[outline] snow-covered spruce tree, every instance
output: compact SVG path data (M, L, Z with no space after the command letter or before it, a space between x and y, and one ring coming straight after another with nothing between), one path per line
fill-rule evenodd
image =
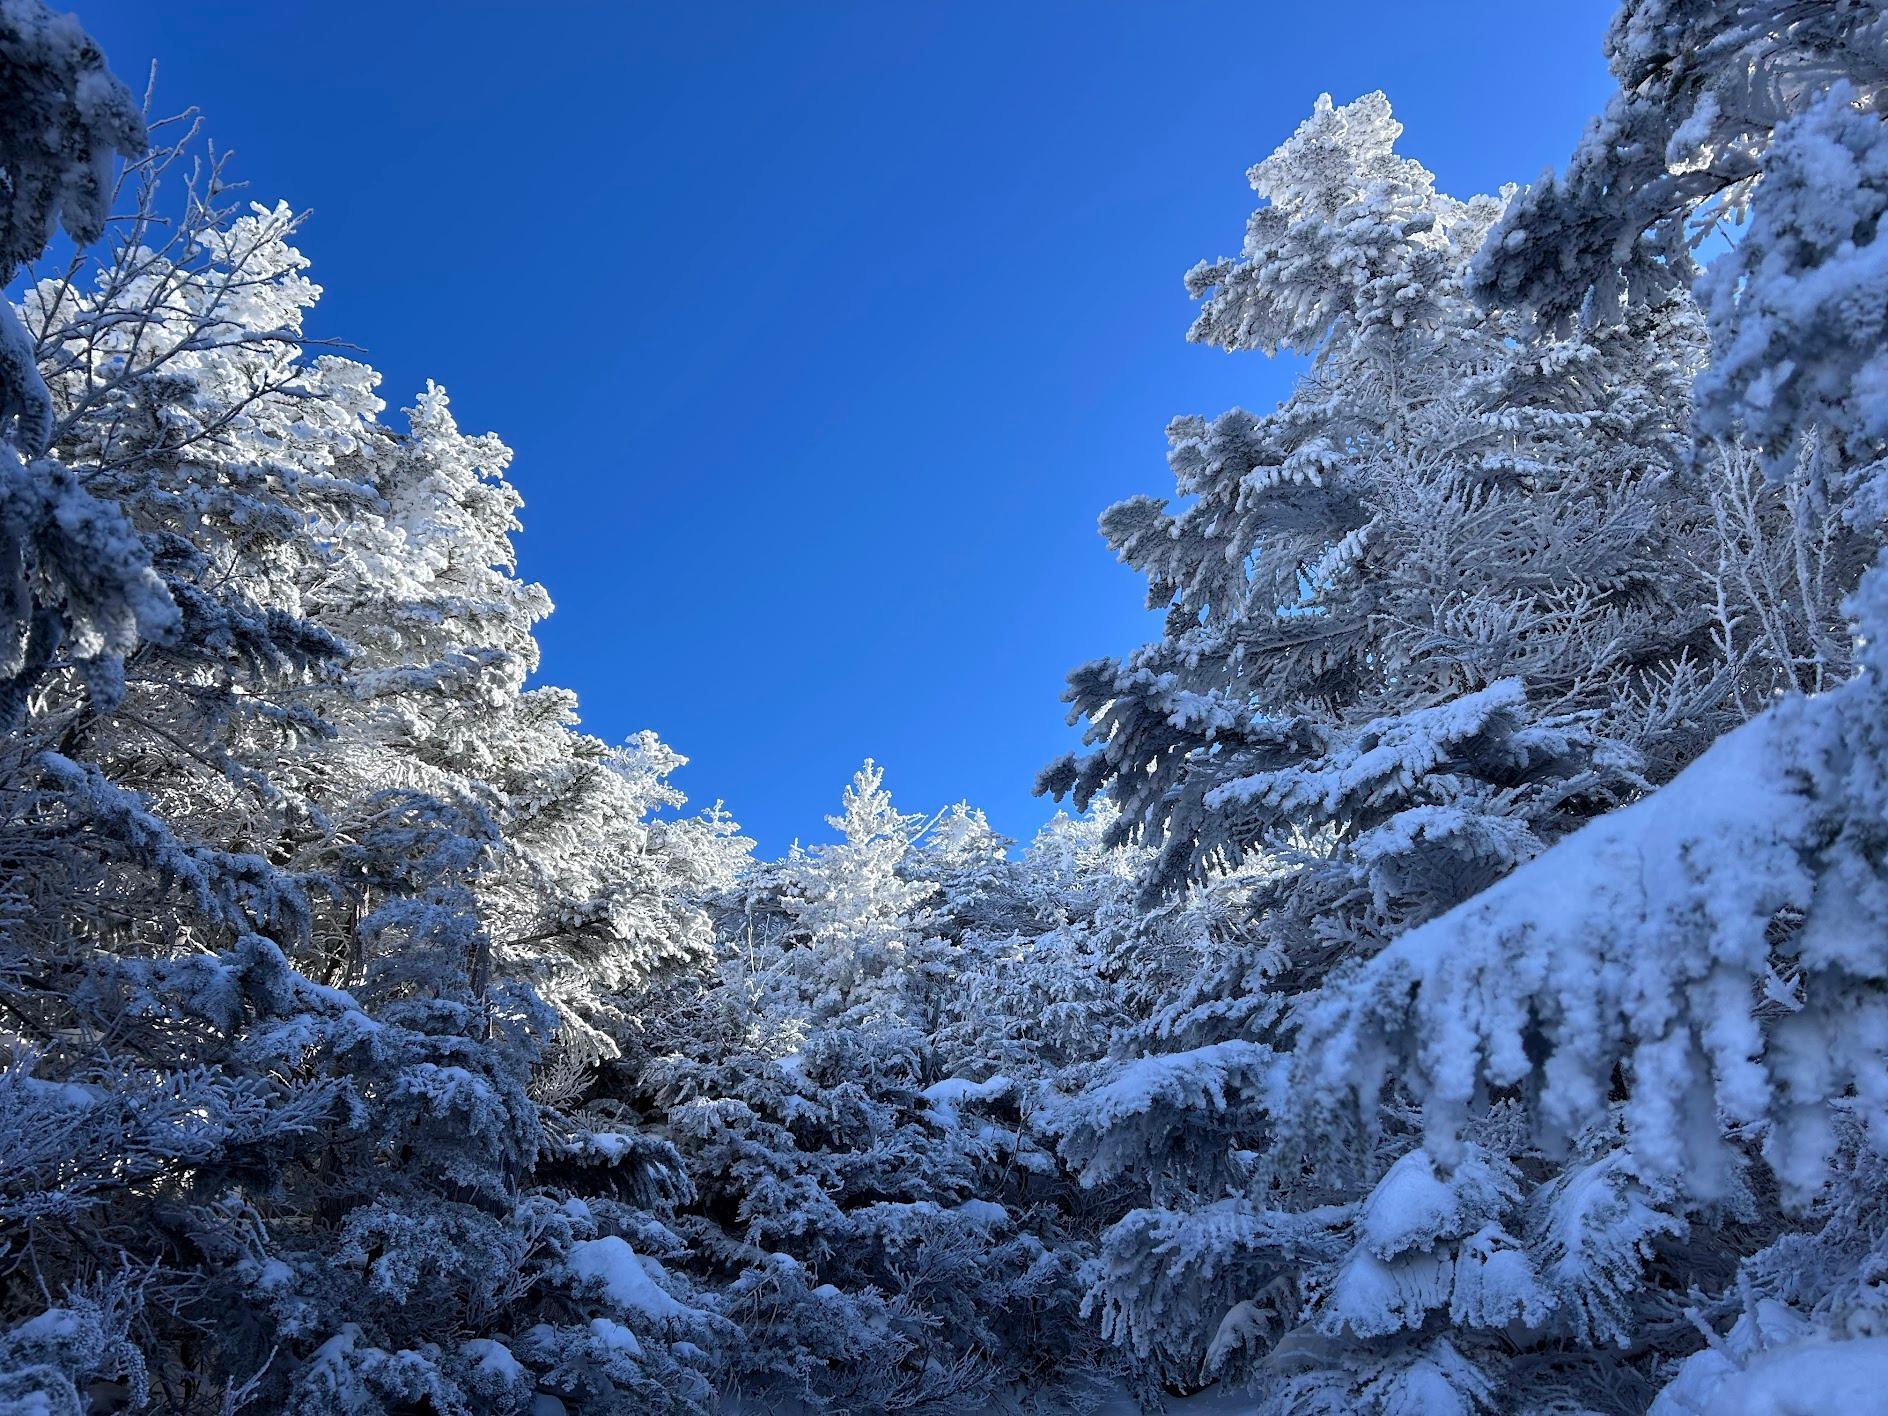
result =
M761 977L786 993L786 1008L813 1024L840 1028L901 1023L909 1013L905 991L916 976L913 966L931 934L928 903L938 890L934 880L909 878L908 859L923 818L898 813L883 786L883 771L868 759L844 792L842 811L827 822L843 836L840 841L795 851L776 870L764 897L776 919L759 925L768 951L760 962Z
M176 616L111 507L90 497L60 464L43 456L53 437L53 410L32 343L9 304L0 313L0 470L0 645L0 724L12 725L55 656L63 653L93 681L96 693L110 700L121 661L140 637L168 633ZM6 83L0 114L0 273L10 282L24 264L39 258L61 225L80 244L97 239L107 219L115 158L143 152L146 126L130 94L110 72L98 47L72 17L56 14L38 0L8 0L0 9L0 75Z
M1197 268L1188 280L1205 302L1192 337L1233 349L1297 349L1312 368L1275 414L1180 420L1172 429L1180 511L1143 499L1108 512L1103 530L1169 613L1166 636L1129 657L1078 670L1070 692L1096 750L1045 772L1045 787L1116 798L1124 830L1158 849L1139 949L1174 980L1117 1039L1118 1064L1059 1114L1064 1155L1095 1184L1136 1177L1142 1200L1105 1238L1090 1295L1107 1331L1166 1381L1193 1383L1286 1346L1335 1378L1330 1399L1386 1409L1445 1384L1473 1403L1505 1380L1442 1339L1449 1297L1420 1288L1393 1300L1344 1283L1366 1241L1390 1258L1476 1234L1365 1238L1363 1200L1377 1183L1415 1183L1412 1126L1391 1112L1358 1137L1323 1136L1317 1154L1278 1150L1270 1090L1295 1028L1296 1001L1331 973L1482 890L1573 828L1693 757L1737 712L1733 675L1713 636L1709 514L1687 484L1685 391L1702 343L1691 305L1672 294L1547 347L1520 318L1486 312L1463 293L1469 263L1503 204L1441 197L1423 168L1393 152L1399 129L1380 94L1338 109L1325 100L1295 136L1249 175L1261 197L1240 259ZM1476 1214L1509 1216L1546 1173L1519 1176L1495 1142ZM1461 1318L1492 1349L1509 1317Z
M544 590L517 579L511 538L520 497L502 477L512 454L496 437L461 434L442 390L430 385L406 414L409 432L396 438L379 429L346 464L373 496L325 529L332 552L305 593L353 647L349 674L321 704L325 718L341 724L362 782L402 783L491 813L505 842L477 883L490 938L477 967L484 975L526 979L561 1012L564 1045L589 1058L614 1054L613 1030L632 1024L621 1011L650 976L708 956L711 927L705 912L688 902L721 888L744 848L726 822L657 820L654 813L683 802L667 778L687 760L646 732L615 749L578 731L575 697L562 689L524 687L539 661L532 625L551 609Z
M1574 1231L1590 1237L1582 1270L1600 1298L1642 1260L1648 1194L1678 1195L1686 1223L1742 1191L1776 1190L1806 1228L1779 1238L1683 1313L1705 1339L1652 1406L1656 1413L1867 1409L1888 1377L1882 1297L1881 1156L1888 1145L1888 954L1884 954L1884 633L1888 570L1878 560L1849 601L1860 674L1814 698L1786 700L1720 742L1660 792L1588 827L1477 899L1397 942L1308 1005L1279 1111L1307 1119L1381 1107L1378 1078L1395 1074L1421 1103L1427 1154L1452 1175L1474 1161L1474 1133L1504 1096L1543 1143L1574 1149L1557 1193L1615 1195ZM1611 318L1622 289L1691 279L1684 234L1742 214L1748 226L1698 283L1711 323L1711 364L1698 383L1697 462L1709 467L1731 441L1797 495L1849 501L1850 522L1875 547L1887 418L1880 352L1888 289L1881 278L1888 138L1880 103L1888 24L1880 5L1627 4L1608 37L1621 88L1561 178L1545 180L1514 206L1480 258L1476 285L1484 298L1534 310L1548 326ZM1548 1268L1514 1274L1517 1303ZM1537 1257L1581 1256L1566 1243Z
M58 737L21 730L34 698L54 683L95 711L111 709L121 692L123 662L144 635L174 634L179 615L118 508L89 494L71 468L48 454L56 413L33 346L11 305L0 302L0 551L4 561L1 790L6 825L0 847L0 1000L7 1057L0 1078L0 1252L6 1298L0 1317L0 1404L8 1409L80 1413L105 1382L137 1397L146 1392L150 1368L133 1334L151 1274L132 1272L120 1242L131 1217L113 1203L165 1183L198 1162L262 1150L309 1127L333 1100L319 1088L270 1088L198 1063L193 1035L205 1013L246 1012L245 981L289 1003L296 989L262 931L294 925L302 903L273 880L264 862L178 839L165 824L56 749ZM0 254L7 277L38 256L60 223L79 242L98 237L106 216L114 157L143 150L144 122L78 23L31 0L10 0L0 8ZM236 960L200 954L169 970L133 959L92 967L101 938L123 937L127 922L173 935L189 956L197 939L239 940Z
M1402 937L1364 966L1335 976L1300 1009L1298 1045L1280 1082L1276 1113L1302 1132L1376 1117L1386 1076L1417 1103L1436 1208L1450 1214L1488 1162L1488 1134L1518 1130L1561 1166L1524 1212L1533 1227L1500 1242L1502 1276L1478 1253L1470 1296L1546 1335L1575 1323L1618 1346L1617 1369L1640 1369L1640 1405L1673 1355L1702 1346L1697 1329L1735 1315L1734 1331L1688 1362L1667 1411L1733 1409L1822 1363L1882 1366L1879 1233L1855 1215L1878 1207L1888 1088L1883 1061L1888 1015L1882 980L1882 671L1871 635L1860 678L1819 698L1789 700L1726 737L1659 792L1594 823L1462 907ZM1771 1227L1716 1224L1772 1190L1822 1228L1813 1239L1785 1238L1730 1282L1739 1244L1760 1243ZM1715 1248L1719 1297L1709 1302L1670 1284L1659 1308L1643 1300L1648 1270L1671 1262L1666 1242ZM1432 1291L1463 1298L1463 1250L1419 1247ZM1865 1341L1794 1365L1765 1350L1781 1342ZM1864 626L1880 613L1883 571L1873 570L1853 606ZM1832 1394L1801 1409L1844 1409Z
M333 532L341 553L312 594L358 646L326 716L343 724L350 768L376 805L390 783L470 811L493 826L489 854L467 878L471 931L449 955L475 1000L524 982L558 1010L553 1053L531 1089L542 1136L504 1243L500 1272L518 1297L479 1337L475 1371L500 1358L492 1343L505 1341L542 1385L591 1409L646 1409L707 1399L705 1381L666 1353L667 1333L707 1341L712 1318L645 1282L647 1266L676 1249L655 1214L686 1191L673 1152L595 1096L585 1063L618 1051L617 1032L633 1025L637 991L650 977L707 951L708 918L684 897L717 886L738 844L722 824L651 821L653 811L682 801L665 779L683 760L647 733L615 751L575 730L575 699L558 689L523 689L537 656L530 625L549 606L541 590L516 581L509 535L518 498L501 477L510 453L494 439L461 436L438 389L427 389L401 438L377 435L358 469L377 493L373 506ZM379 969L398 979L410 969L414 951L402 946L383 963L356 933L346 967L364 990ZM394 1212L383 1221L397 1235L414 1217ZM359 1364L352 1346L337 1351L338 1368ZM400 893L381 911L408 909Z
M636 1104L662 1115L695 1191L675 1222L703 1285L721 1290L745 1340L728 1348L722 1390L834 1411L972 1411L1000 1398L1044 1410L1075 1402L1102 1357L1075 1314L1074 1271L1084 1252L1078 1203L1037 1126L1053 1076L1095 1037L1105 995L1086 936L1102 900L1125 899L1133 883L1104 848L1065 823L1014 862L979 814L961 806L926 819L897 811L870 762L853 780L831 825L842 838L751 869L719 906L722 958L717 978L675 988L651 1014L640 1052L606 1070L627 1078Z
M1112 807L1104 800L1086 817L1058 813L1014 860L981 858L974 882L944 878L941 921L957 942L949 989L939 991L932 1034L942 1075L979 1081L1000 1075L1060 1086L1102 1057L1125 1008L1118 950L1138 917L1139 851L1106 843ZM948 815L932 831L953 822Z
M1392 151L1399 129L1380 94L1337 109L1325 100L1291 140L1249 174L1266 203L1251 218L1243 258L1195 268L1188 283L1206 301L1190 337L1234 350L1291 348L1315 356L1308 376L1275 414L1177 420L1170 431L1180 511L1143 497L1109 510L1103 533L1150 584L1149 602L1168 611L1167 635L1124 661L1100 660L1072 676L1070 698L1097 748L1044 773L1046 788L1120 797L1124 828L1162 847L1156 883L1168 884L1242 857L1296 812L1345 821L1357 837L1408 805L1439 809L1405 850L1427 850L1458 898L1503 869L1568 816L1695 749L1716 688L1695 661L1707 647L1703 610L1678 588L1694 510L1667 485L1682 462L1680 395L1695 356L1689 307L1674 300L1572 346L1539 353L1462 295L1464 271L1501 203L1440 196L1422 167ZM1407 770L1412 783L1387 788L1373 779ZM1381 870L1373 884L1393 900L1399 888ZM1346 779L1316 780L1317 763Z
M646 1278L651 1267L681 1251L657 1215L688 1191L674 1151L598 1090L593 1061L618 1054L622 1037L635 1028L638 993L651 978L707 953L711 926L691 900L726 885L744 847L724 818L659 822L653 812L682 802L666 777L685 760L646 732L616 750L575 730L575 699L562 690L523 688L538 659L530 625L550 607L541 589L516 581L510 535L519 498L501 476L511 454L494 438L461 435L439 390L429 388L408 415L409 433L375 441L361 470L378 494L373 508L334 534L342 553L315 593L358 646L331 716L343 720L362 782L407 783L441 800L468 802L497 829L489 861L469 879L479 928L459 962L475 994L523 981L557 1009L558 1030L532 1090L542 1137L513 1227L525 1231L502 1270L519 1297L478 1340L477 1369L496 1361L508 1327L512 1354L541 1385L586 1409L659 1409L709 1400L707 1383L692 1370L718 1327L710 1310L693 1308ZM677 1338L691 1360L679 1363L664 1349Z
M1793 4L1786 0L1630 0L1614 15L1604 47L1619 89L1590 124L1564 173L1547 172L1520 197L1475 265L1476 294L1495 303L1525 303L1552 326L1570 326L1583 315L1617 308L1629 295L1647 289L1682 289L1698 275L1694 222L1735 218L1748 211L1779 128L1818 104L1840 83L1856 111L1874 111L1888 77L1888 14L1877 0L1846 0L1830 5ZM1848 327L1822 331L1829 348L1865 348L1869 329ZM1819 384L1812 370L1781 375L1805 390ZM1860 173L1823 169L1832 192ZM1849 282L1831 281L1828 296L1854 288ZM1719 278L1749 264L1735 256Z
M1570 338L1618 318L1637 296L1695 286L1710 334L1710 363L1698 383L1696 482L1713 500L1725 620L1717 634L1742 669L1746 705L1759 707L1772 691L1816 691L1844 681L1852 667L1841 601L1870 559L1884 512L1879 481L1883 323L1882 275L1870 264L1881 193L1878 117L1888 85L1888 8L1873 0L1802 6L1770 0L1630 0L1612 20L1605 48L1620 89L1590 125L1564 174L1546 173L1511 206L1473 264L1471 292L1487 305L1532 313L1540 330ZM1701 272L1698 251L1720 249L1728 232L1732 249ZM1754 477L1760 468L1774 485L1763 496Z
M26 1398L56 1401L101 1376L152 1387L168 1410L220 1409L226 1400L312 1413L400 1408L496 1412L563 1397L602 1412L706 1404L703 1349L719 1322L661 1285L657 1257L675 1246L656 1214L686 1190L671 1150L587 1103L571 1061L606 1051L640 981L707 944L707 919L681 901L727 868L726 828L651 822L677 757L647 737L616 753L574 731L568 694L522 691L543 594L513 577L504 448L457 434L439 393L428 391L404 436L382 427L370 369L302 351L301 317L313 300L287 208L234 210L214 170L191 194L175 234L154 241L158 178L184 150L181 139L133 169L127 238L29 290L25 312L47 388L54 466L112 519L118 547L172 612L165 634L104 667L80 655L45 661L5 748L10 916L4 983L13 1060L0 1083L7 1135L33 1138L6 1175L7 1379Z

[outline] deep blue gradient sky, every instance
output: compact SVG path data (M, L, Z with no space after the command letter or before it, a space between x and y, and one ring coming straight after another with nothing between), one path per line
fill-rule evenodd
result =
M1528 178L1563 158L1609 89L1598 45L1612 0L1328 0L1324 3L707 3L544 5L277 0L70 0L128 80L157 58L159 108L197 104L257 197L314 209L302 243L327 294L313 332L362 345L397 409L430 375L450 389L462 426L510 441L525 505L522 567L559 605L542 631L545 678L579 691L588 729L612 740L648 725L694 759L678 780L697 806L721 797L768 852L829 834L820 819L861 757L876 755L907 810L970 798L1010 835L1027 835L1054 808L1029 796L1035 769L1076 741L1058 698L1066 671L1087 657L1128 650L1156 628L1137 582L1095 535L1097 513L1123 495L1167 492L1163 428L1172 415L1276 403L1289 370L1184 343L1191 308L1180 279L1195 260L1236 252L1252 199L1241 174L1289 134L1322 89L1341 101L1383 87L1407 128L1403 145L1459 196Z

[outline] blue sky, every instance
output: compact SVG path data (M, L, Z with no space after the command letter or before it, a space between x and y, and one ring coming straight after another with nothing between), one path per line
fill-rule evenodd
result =
M1058 699L1065 673L1085 658L1128 650L1156 630L1138 582L1095 535L1096 515L1121 496L1168 491L1162 428L1173 415L1276 403L1290 370L1187 345L1186 268L1236 250L1252 200L1241 174L1291 132L1323 89L1341 102L1382 87L1407 127L1403 145L1458 196L1531 177L1564 157L1610 88L1598 47L1612 0L1338 0L1324 4L730 3L567 5L90 0L78 12L128 79L157 58L159 109L197 104L256 197L314 209L302 243L327 294L313 332L363 346L397 408L430 376L450 389L462 425L510 441L525 505L522 564L559 606L543 629L544 677L581 693L587 728L612 740L648 725L694 759L678 780L698 806L721 797L768 852L828 834L821 820L860 758L877 756L907 810L968 798L1010 835L1027 835L1053 808L1029 795L1036 768L1077 741Z

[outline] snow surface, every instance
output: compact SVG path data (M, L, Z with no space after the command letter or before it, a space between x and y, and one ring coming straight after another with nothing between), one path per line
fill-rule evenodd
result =
M982 1082L976 1082L961 1078L949 1078L925 1088L921 1095L932 1104L932 1114L939 1124L954 1128L958 1120L958 1108L966 1102L995 1100L1007 1095L1014 1087L1013 1079L997 1074Z
M524 1379L525 1370L503 1343L490 1339L474 1339L463 1344L462 1352L473 1361L478 1371L496 1376L508 1384Z
M1888 1338L1872 1337L1846 1341L1815 1338L1752 1355L1741 1368L1722 1352L1710 1348L1686 1360L1678 1377L1656 1400L1647 1416L1861 1416L1888 1411Z
M634 1334L620 1324L605 1318L595 1318L589 1324L589 1330L599 1343L611 1349L625 1352L639 1358L642 1354L642 1345Z
M597 1280L605 1294L623 1310L656 1319L682 1317L693 1311L672 1297L656 1283L650 1272L661 1275L661 1265L638 1256L627 1242L615 1235L572 1244L566 1260L569 1270L579 1278Z

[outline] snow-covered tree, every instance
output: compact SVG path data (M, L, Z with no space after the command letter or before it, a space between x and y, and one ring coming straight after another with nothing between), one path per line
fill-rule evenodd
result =
M1048 790L1116 794L1125 828L1161 846L1161 884L1241 859L1295 829L1309 849L1334 830L1334 868L1377 897L1374 936L1477 889L1589 811L1695 751L1720 689L1701 659L1708 647L1703 599L1683 562L1697 509L1671 487L1682 460L1680 399L1696 344L1683 304L1644 310L1576 346L1539 353L1463 296L1466 265L1501 206L1491 198L1462 203L1436 193L1427 172L1391 148L1399 130L1380 94L1337 109L1326 102L1250 179L1262 196L1241 259L1196 268L1188 280L1206 301L1192 337L1236 349L1295 349L1315 356L1310 374L1274 414L1178 420L1169 431L1181 511L1144 498L1112 508L1102 529L1168 613L1167 634L1123 661L1099 660L1073 675L1069 694L1097 749L1043 774Z
M883 786L883 770L868 759L845 790L841 812L827 819L842 840L793 851L753 895L764 918L752 914L743 927L756 933L767 953L754 966L768 990L782 990L809 1023L836 1026L884 1024L907 1021L907 991L916 977L914 967L931 934L927 904L938 889L935 880L912 878L909 869L924 817L898 813Z
M1746 969L1720 978L1696 1055L1750 1054L1782 888L1758 851L1810 849L1777 825L1775 795L1739 836L1688 787L1702 763L1649 801L1558 840L1678 771L1779 693L1840 685L1854 665L1839 606L1877 543L1866 480L1837 469L1832 433L1744 444L1749 419L1712 422L1713 372L1703 383L1705 445L1693 441L1689 383L1704 367L1706 323L1670 280L1609 287L1604 319L1535 321L1539 307L1476 304L1466 286L1484 236L1519 229L1497 201L1449 202L1392 145L1400 130L1375 96L1315 115L1251 176L1262 197L1240 259L1196 268L1189 285L1205 302L1192 336L1233 349L1297 349L1312 368L1276 414L1177 422L1173 460L1183 509L1131 501L1104 517L1104 531L1168 613L1166 636L1131 657L1078 670L1070 692L1096 750L1046 772L1044 786L1115 797L1124 829L1159 849L1137 950L1170 979L1115 1036L1114 1057L1052 1115L1063 1155L1091 1186L1134 1180L1140 1204L1109 1227L1088 1275L1104 1330L1168 1383L1245 1370L1270 1410L1644 1409L1666 1356L1698 1342L1683 1297L1726 1282L1730 1251L1778 1223L1768 1184L1727 1149L1647 970L1672 969L1661 999L1681 997L1687 967L1643 944L1626 849L1596 845L1665 798L1685 826L1643 888L1680 892L1701 948L1723 958L1740 898L1757 891ZM1462 975L1483 901L1527 902L1500 953ZM1640 1010L1664 1060L1608 1049L1615 1009ZM1841 1061L1804 1083L1813 1117L1867 1069ZM1523 1083L1553 1047L1596 1058L1537 1093ZM1692 889L1714 838L1750 884ZM1778 782L1831 780L1795 747L1774 754ZM1871 1035L1849 1001L1803 1036ZM1422 1007L1435 996L1497 1030L1485 1038ZM1605 1104L1613 1065L1647 1081L1624 1106ZM1642 1156L1651 1135L1710 1138L1709 1157L1680 1147ZM1725 346L1722 294L1707 309L1713 351ZM1599 918L1635 920L1616 956ZM1755 299L1745 260L1736 299Z
M698 1280L720 1291L745 1340L726 1354L723 1390L837 1411L975 1410L1001 1390L1039 1410L1077 1401L1107 1360L1073 1310L1090 1216L1040 1128L1064 1069L1093 1058L1108 1027L1110 990L1099 975L1101 916L1130 902L1135 879L1089 825L1061 821L1014 861L977 811L961 805L928 818L897 811L872 763L854 778L830 824L841 838L750 869L718 907L722 955L718 977L679 983L653 1013L639 1049L616 1067L630 1104L661 1119L685 1163L694 1194L677 1216Z
M90 495L61 463L44 455L54 437L54 411L33 342L10 304L0 300L0 558L0 726L12 726L56 657L62 654L82 670L97 698L111 702L124 659L142 638L162 637L173 628L177 614L114 507ZM114 159L142 154L148 134L134 101L74 17L55 13L38 0L8 0L0 9L0 64L7 78L0 122L0 275L10 282L23 264L38 259L61 226L80 244L99 238L110 206Z
M1205 301L1191 337L1232 349L1297 350L1313 360L1297 390L1274 414L1179 420L1170 431L1180 511L1146 499L1111 509L1102 528L1168 614L1166 635L1128 658L1078 670L1069 693L1096 749L1044 774L1050 790L1107 791L1122 807L1121 832L1157 847L1148 912L1134 932L1140 974L1166 977L1115 1043L1115 1061L1056 1115L1063 1153L1091 1185L1133 1176L1144 1204L1110 1229L1094 1272L1093 1298L1109 1331L1171 1381L1197 1381L1297 1329L1328 1286L1343 1294L1403 1247L1354 1250L1357 1204L1411 1136L1393 1122L1373 1152L1317 1154L1292 1165L1270 1157L1272 1081L1293 1037L1295 1001L1329 974L1484 889L1577 825L1695 754L1729 712L1728 669L1713 654L1705 579L1695 572L1707 525L1697 500L1683 495L1685 392L1700 344L1689 305L1672 298L1550 350L1466 298L1467 267L1503 203L1443 197L1423 168L1393 150L1400 130L1381 94L1341 107L1321 102L1291 140L1249 174L1261 198L1239 259L1195 268L1188 286ZM1394 1382L1339 1341L1422 1328L1431 1305L1404 1306L1405 1323L1327 1318L1330 1371L1347 1373L1344 1400L1384 1402L1475 1363L1416 1344Z
M242 1400L312 1414L429 1404L440 1412L524 1409L540 1387L607 1411L707 1405L706 1351L726 1324L660 1267L678 1243L658 1218L688 1191L676 1153L566 1080L581 1059L614 1049L646 981L706 952L709 918L688 900L725 882L739 848L725 820L659 821L679 758L649 735L613 751L577 732L569 694L525 689L544 593L515 579L503 445L458 433L439 391L428 389L404 434L382 426L372 370L306 348L301 320L314 299L289 208L237 207L212 166L167 226L160 179L181 169L189 124L127 172L123 237L29 287L22 312L46 390L50 450L33 475L61 477L114 540L77 567L100 579L129 566L168 614L161 633L99 647L52 621L0 755L9 926L0 955L9 1060L0 1088L8 1152L5 1338L22 1400L112 1379L161 1389L178 1410Z
M315 300L293 208L247 203L197 148L195 118L148 124L77 23L32 0L0 0L0 268L32 266L62 227L78 249L0 310L0 1414L123 1410L552 1415L770 1407L849 1412L1063 1411L1241 1381L1262 1413L1697 1412L1862 1408L1888 1378L1883 1172L1888 1160L1888 279L1888 14L1880 0L1628 0L1606 41L1620 89L1560 177L1462 202L1437 192L1380 94L1316 110L1249 178L1260 198L1239 256L1191 271L1197 342L1306 358L1307 373L1274 413L1179 419L1170 428L1176 498L1118 505L1102 529L1168 617L1158 640L1072 678L1090 746L1042 778L1083 805L1018 852L972 807L902 813L868 760L821 843L760 863L723 811L681 816L680 756L650 732L613 746L582 732L574 695L534 683L547 593L518 577L512 454L428 384L390 424L374 370L306 339Z

